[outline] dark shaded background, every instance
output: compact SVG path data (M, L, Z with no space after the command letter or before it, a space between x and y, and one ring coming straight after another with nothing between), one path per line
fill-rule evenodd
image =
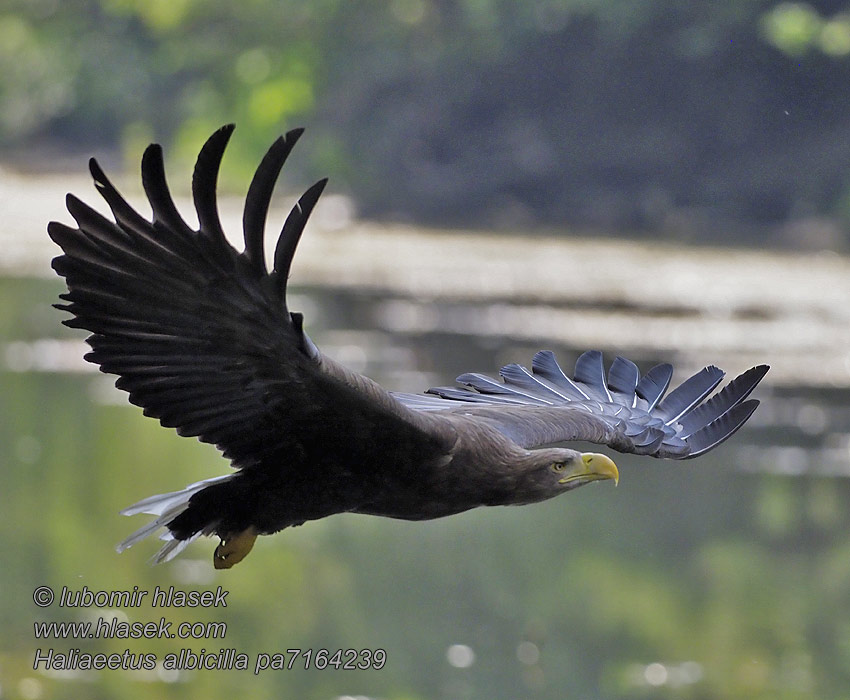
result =
M55 154L108 148L117 158L153 138L178 147L188 160L198 141L222 123L236 121L241 132L228 157L239 161L239 183L274 132L300 124L311 128L306 167L312 176L332 175L332 186L354 195L364 216L441 224L502 228L573 224L703 241L845 249L850 200L847 171L850 125L845 89L850 81L850 17L844 2L747 2L679 3L666 0L537 0L519 3L508 0L255 1L23 0L9 3L0 20L0 143L5 154L24 167L56 167Z

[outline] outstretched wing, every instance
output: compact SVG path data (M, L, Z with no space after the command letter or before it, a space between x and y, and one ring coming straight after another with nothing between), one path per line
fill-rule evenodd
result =
M79 228L51 222L48 234L65 252L53 261L54 270L66 279L69 291L57 307L73 314L64 325L90 330L88 360L99 365L102 371L119 375L116 385L129 393L130 401L177 433L217 445L237 467L252 467L268 459L300 456L339 445L355 453L377 431L398 431L411 441L411 446L438 442L439 435L427 435L415 415L372 382L325 359L302 330L302 317L286 308L286 285L293 254L308 217L324 187L324 179L308 189L287 217L275 251L273 271L266 270L263 247L264 223L277 176L302 130L291 131L272 145L255 174L246 197L243 220L245 248L240 254L226 241L217 212L216 181L224 150L233 130L232 124L217 131L202 148L193 173L192 192L200 226L195 232L178 213L166 184L161 147L151 145L142 160L143 185L154 213L149 222L128 205L92 158L89 165L95 184L115 215L113 223L70 194L66 203Z
M411 408L422 411L450 411L485 420L523 447L530 448L564 441L581 440L605 444L620 451L677 459L692 458L711 450L728 438L744 424L758 405L758 400L745 400L768 371L766 364L754 367L733 380L721 391L707 399L724 377L723 371L713 366L706 367L665 396L674 372L670 364L658 365L641 377L637 365L618 356L610 367L606 380L601 351L588 351L578 358L572 380L565 374L550 351L541 351L534 356L531 372L517 364L506 365L500 372L503 382L477 373L463 374L456 379L461 386L431 388L425 395L395 394L397 398Z

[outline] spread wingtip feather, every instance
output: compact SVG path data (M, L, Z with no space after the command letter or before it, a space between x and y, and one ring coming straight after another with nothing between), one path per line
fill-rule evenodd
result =
M245 244L245 256L258 274L266 274L266 268L263 244L266 220L273 191L281 170L291 152L304 130L300 128L296 128L279 137L268 150L254 174L245 201L243 213L243 232Z
M707 399L725 375L718 367L709 366L690 377L665 396L673 371L670 364L656 365L641 378L636 364L621 357L616 358L605 376L601 353L597 351L584 352L577 360L574 379L567 378L551 351L541 351L534 356L531 373L519 364L506 365L500 372L502 382L479 373L466 373L456 378L461 387L441 387L428 390L435 398L424 401L412 395L396 395L409 407L424 411L447 410L461 402L499 407L509 412L521 406L544 408L570 407L591 414L615 433L608 443L620 450L674 459L693 457L704 453L725 441L749 419L758 402L746 399L768 371L766 364L754 367L738 376L719 392ZM514 413L511 420L522 423L522 414Z

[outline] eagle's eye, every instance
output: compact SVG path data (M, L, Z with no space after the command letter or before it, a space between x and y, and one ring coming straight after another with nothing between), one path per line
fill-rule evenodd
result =
M555 462L550 465L550 469L554 472L561 472L566 468L566 464L562 462Z

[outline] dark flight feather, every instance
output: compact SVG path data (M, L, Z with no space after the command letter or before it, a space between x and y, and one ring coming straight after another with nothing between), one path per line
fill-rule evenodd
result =
M607 382L611 393L612 399L627 406L631 406L635 405L635 392L640 376L638 367L632 362L621 357L617 356L609 369Z
M187 238L194 238L194 233L180 215L172 199L165 175L162 147L157 144L152 144L145 150L142 160L142 184L152 208L154 228L164 229L168 236L178 235Z
M607 402L612 400L605 382L602 353L598 351L588 351L579 356L576 362L574 374L574 382L589 396L598 400Z
M532 363L532 369L535 374L545 378L557 387L560 394L565 398L586 399L590 397L578 387L576 383L565 374L556 360L554 354L550 351L540 351L534 355Z
M289 155L303 132L303 129L294 129L277 139L263 158L252 180L246 197L243 214L243 229L245 245L244 254L257 273L261 275L266 273L263 244L266 220L274 188L280 173Z
M696 457L716 447L731 436L748 420L760 403L756 400L749 400L736 405L727 411L692 435L685 438L688 448L687 458Z
M274 273L277 280L277 289L285 307L286 297L286 289L291 265L297 245L303 232L305 224L327 183L327 178L316 183L304 193L293 208L286 219L274 253Z
M698 406L679 419L681 426L681 433L683 437L688 437L705 427L746 399L768 371L765 364L748 370L732 381L721 391L703 404Z
M676 421L702 401L723 379L724 372L717 367L709 366L692 376L663 398L656 408L655 413L667 423Z
M222 159L227 145L235 127L231 124L218 129L207 141L198 156L192 178L192 195L199 222L199 234L206 237L215 248L224 249L229 247L220 221L217 204L217 181Z
M646 410L650 411L654 409L658 402L667 390L672 379L673 371L672 365L668 363L663 363L654 367L642 377L635 389L636 396L647 402Z

